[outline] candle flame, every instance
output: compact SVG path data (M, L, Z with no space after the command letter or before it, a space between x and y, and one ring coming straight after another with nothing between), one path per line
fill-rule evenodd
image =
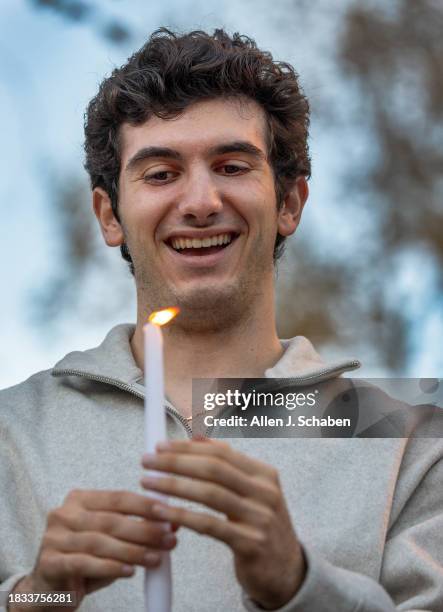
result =
M162 310L155 311L150 315L148 321L156 325L161 326L166 324L174 318L179 312L179 307L170 307Z

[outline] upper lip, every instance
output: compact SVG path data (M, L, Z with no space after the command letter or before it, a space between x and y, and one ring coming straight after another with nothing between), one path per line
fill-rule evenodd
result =
M168 242L174 238L202 239L208 237L224 234L232 234L236 237L240 232L236 230L227 228L206 228L208 229L197 230L184 230L171 232L165 239L165 242Z

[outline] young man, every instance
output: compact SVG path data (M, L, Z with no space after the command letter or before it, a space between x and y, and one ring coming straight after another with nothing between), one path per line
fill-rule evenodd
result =
M86 119L86 166L92 181L94 210L107 245L120 247L133 272L137 291L137 325L116 326L96 350L70 353L50 371L37 374L23 384L3 392L1 402L1 482L4 493L0 523L0 589L16 594L76 590L81 611L143 610L142 568L158 566L160 550L173 550L174 611L277 610L288 612L426 610L443 610L441 440L393 439L237 439L230 442L191 439L191 380L196 377L298 377L301 383L332 379L358 366L354 361L326 365L305 337L279 341L274 322L274 264L285 238L295 232L307 197L310 166L307 148L308 106L291 66L276 63L249 39L217 31L212 35L195 32L179 37L163 29L104 83L89 106ZM143 420L143 352L142 327L151 311L169 306L180 306L180 315L164 332L168 429L169 441L153 456L144 458L142 466L168 473L161 479L140 481ZM175 497L168 505L148 498L150 489ZM20 610L20 603L11 603L9 610Z

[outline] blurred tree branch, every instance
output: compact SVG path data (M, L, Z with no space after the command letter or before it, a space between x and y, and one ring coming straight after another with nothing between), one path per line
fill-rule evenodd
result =
M423 298L423 317L431 300L441 300L443 247L442 217L443 123L443 4L430 0L415 2L400 0L387 8L383 1L364 3L354 0L341 7L343 14L333 53L340 80L340 97L320 91L318 122L324 117L322 130L344 148L341 175L343 198L341 216L356 208L369 210L364 226L357 228L360 236L370 236L366 241L354 238L353 257L344 258L326 247L297 236L288 249L290 272L284 285L279 286L279 330L284 337L303 333L319 344L355 344L357 340L376 349L380 361L393 371L401 371L407 364L411 339L411 323L397 286L402 261L408 253L420 252L434 273L435 284ZM68 189L58 189L55 219L63 237L62 264L41 293L38 310L42 321L55 322L59 311L78 308L78 295L88 269L97 264L97 243L91 237L92 213L85 214L84 201L90 197L74 183ZM114 44L131 40L131 31L126 25L109 18L92 4L77 0L30 0L34 8L52 10L62 18L91 25ZM348 153L356 142L364 143L365 156L356 157ZM313 23L319 3L303 3ZM110 264L102 260L100 264L102 277L110 273ZM284 36L284 23L278 34Z
M87 2L83 0L27 0L35 9L43 9L50 10L61 17L72 22L83 23L97 27L102 37L115 44L129 43L132 38L132 33L129 27L120 21L108 16L92 2Z

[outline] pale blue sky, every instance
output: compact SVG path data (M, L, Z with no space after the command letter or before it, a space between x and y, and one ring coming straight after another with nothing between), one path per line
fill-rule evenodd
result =
M0 304L1 338L0 361L0 388L22 380L35 371L50 367L69 350L87 348L97 344L114 323L134 319L133 289L125 267L121 266L122 281L128 293L127 304L116 316L85 327L80 317L66 317L56 337L44 338L30 323L30 291L46 278L50 258L55 251L48 200L49 168L64 177L66 169L83 167L83 113L88 101L95 94L99 81L144 42L146 36L161 24L182 29L223 27L253 36L259 45L272 51L275 58L292 61L301 75L303 84L314 105L320 88L335 86L334 69L329 54L337 22L321 10L325 2L318 2L315 33L309 32L304 21L303 2L281 0L273 3L271 14L268 1L231 0L195 2L167 0L161 3L149 3L135 0L94 2L92 25L71 23L48 10L35 10L24 0L2 0L2 36L0 44L0 107L2 119L3 162L0 171L0 203L2 215L2 232L0 270L4 288ZM315 238L326 245L330 231L340 234L343 246L352 246L349 236L353 223L345 225L337 217L337 187L333 178L341 163L334 155L334 145L323 136L314 115L311 144L314 172L311 184L311 206L307 208L302 231L306 232L321 217ZM435 342L435 329L443 331L436 312L430 313L425 325L417 330L416 354L413 365L415 375L438 376L443 366ZM117 46L106 41L100 34L102 23L110 20L117 15L138 35L134 44ZM406 297L410 283L421 283L426 290L426 275L408 275L406 265L404 283ZM296 7L292 22L282 18L288 6ZM383 373L374 362L364 373L378 375ZM353 355L353 346L346 353Z

